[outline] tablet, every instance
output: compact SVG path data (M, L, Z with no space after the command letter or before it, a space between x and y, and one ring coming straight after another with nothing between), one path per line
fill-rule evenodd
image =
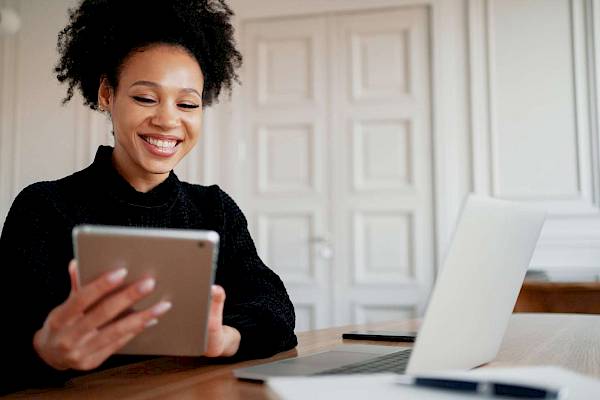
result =
M159 323L145 330L116 353L119 354L190 356L200 356L205 352L207 343L207 326L211 295L211 286L214 280L218 252L219 234L213 231L143 228L118 227L91 225L82 225L74 228L72 233L75 258L78 263L80 284L84 285L92 281L106 271L125 266L129 270L125 283L131 283L147 276L153 276L156 280L156 287L152 293L133 306L131 311L138 311L149 307L162 300L166 300L172 303L171 310L159 318Z

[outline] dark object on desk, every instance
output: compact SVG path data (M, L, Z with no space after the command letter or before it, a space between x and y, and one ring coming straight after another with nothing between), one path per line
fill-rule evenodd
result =
M480 381L419 377L415 377L412 382L399 382L402 384L410 384L435 389L465 392L475 392L479 394L494 397L514 398L535 399L559 399L561 394L560 390L556 388L547 388L539 386L534 386L485 381Z
M404 342L414 342L416 338L417 332L407 331L383 331L363 330L358 331L354 331L343 333L342 336L343 339L362 340L385 341Z

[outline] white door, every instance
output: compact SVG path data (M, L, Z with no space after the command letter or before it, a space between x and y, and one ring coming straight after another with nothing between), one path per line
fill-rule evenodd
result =
M434 259L432 205L432 153L431 146L427 12L423 6L368 14L351 14L333 19L331 74L332 80L332 164L332 218L335 224L335 311L334 325L410 317L420 312L433 279Z
M322 18L300 18L287 20L262 21L248 24L244 32L243 43L246 68L243 81L246 149L244 206L259 253L265 262L278 273L285 283L294 302L297 315L297 331L330 324L331 299L330 290L331 280L329 260L323 255L325 243L318 243L319 238L326 238L330 223L328 219L329 196L327 170L327 94L326 69L327 65L326 38L326 20Z
M429 94L428 21L426 9L421 6L382 12L339 14L316 17L264 19L246 22L242 34L242 44L245 60L243 78L245 143L243 203L261 258L283 278L296 308L298 331L334 325L407 317L420 312L433 278L432 161Z

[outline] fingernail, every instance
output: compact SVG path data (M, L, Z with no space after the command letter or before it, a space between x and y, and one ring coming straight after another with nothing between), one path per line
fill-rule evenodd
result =
M158 319L154 318L155 319L152 319L147 322L146 322L145 326L146 328L156 325L158 323Z
M144 294L149 292L153 290L155 286L155 280L152 278L147 278L138 285L138 289L140 293Z
M152 310L153 314L157 316L162 314L169 310L172 306L171 302L165 301L161 301L161 302L154 306Z
M113 284L117 283L123 280L127 274L127 272L128 272L126 268L121 268L109 274L107 278L108 281Z

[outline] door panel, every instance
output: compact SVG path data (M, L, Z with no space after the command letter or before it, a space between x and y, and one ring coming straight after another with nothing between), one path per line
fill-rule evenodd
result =
M248 155L244 161L245 183L243 197L260 256L284 281L297 310L297 331L329 326L331 301L329 259L323 256L327 251L326 237L329 223L326 219L329 200L325 187L326 165L326 105L327 87L325 79L327 56L323 39L326 35L326 20L322 18L296 18L249 22L244 29L244 54L245 58L244 89L245 120Z
M378 320L416 314L422 309L433 279L434 261L432 202L432 169L433 161L430 124L428 15L425 7L413 7L381 12L342 15L333 20L331 44L337 55L331 68L333 80L332 97L333 139L332 168L334 172L332 199L335 206L332 216L335 235L334 247L336 256L334 275L340 284L335 286L335 324Z
M428 17L425 7L408 7L390 11L248 21L244 27L245 70L244 117L247 156L244 162L245 184L243 199L261 256L283 279L297 309L299 330L414 315L421 310L430 288L433 274L432 163L429 91L429 64Z

